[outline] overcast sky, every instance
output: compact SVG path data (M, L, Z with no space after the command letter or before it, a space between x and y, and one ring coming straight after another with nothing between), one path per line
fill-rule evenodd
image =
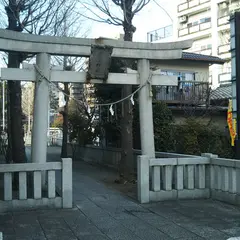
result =
M147 32L166 26L171 24L171 20L163 10L152 0L151 2L134 17L134 24L137 29L134 35L134 41L138 41L143 42L147 40ZM104 23L97 23L92 21L91 24L92 24L90 36L89 37L97 38L98 37L107 37L111 38L116 37L120 33L124 33L121 27L114 26ZM173 19L176 9L176 4L179 0L154 0L166 10Z

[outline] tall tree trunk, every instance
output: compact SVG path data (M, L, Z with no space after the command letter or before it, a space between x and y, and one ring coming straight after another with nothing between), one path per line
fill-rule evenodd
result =
M127 100L123 102L123 107L121 127L121 141L122 153L120 163L120 179L128 180L132 180L132 174L134 169L133 148L133 138L132 127L133 119L132 110L132 106L131 101ZM132 41L133 31L132 32L132 27L131 23L130 25L126 22L124 26L124 41ZM124 98L132 94L132 86L130 85L124 85L122 89L122 98ZM132 62L132 61L126 61L126 65L131 68Z
M132 106L130 101L126 100L123 104L122 122L121 123L122 127L121 128L121 141L122 153L120 163L120 178L124 178L126 180L130 180L132 176L134 164L133 163L133 144L132 123L133 119L132 112ZM128 85L125 85L122 90L122 98L126 97L132 93L132 86Z
M65 95L65 102L66 102L64 107L63 116L63 136L61 152L61 157L64 158L68 157L68 150L67 152L68 146L68 107L69 97ZM69 88L68 83L64 83L64 93L68 95L69 95Z
M25 162L25 152L24 137L24 133L22 119L22 115L21 86L21 82L19 81L9 81L8 84L9 99L10 104L9 108L10 112L10 124L9 128L10 132L10 138L9 140L11 141L10 145L12 148L12 161L15 163L21 163ZM19 68L18 54L16 53L9 53L8 60L8 67L15 68Z
M65 97L64 95L65 100L65 104L64 109L62 114L63 116L63 135L61 153L61 157L63 158L67 158L68 156L68 120L68 109L69 97L68 97L70 93L69 90L69 85L68 83L64 83L64 89ZM63 61L63 66L64 70L69 71L71 70L71 67L68 67L67 64L67 58L68 57L64 56ZM65 34L66 32L66 18L64 24Z
M10 98L8 82L7 85L7 134L8 138L7 153L6 160L7 158L7 163L11 163L13 162L12 151L12 144L11 135L12 137L11 130L11 123L10 106Z
M16 81L18 82L9 82L8 87L10 98L10 103L11 131L12 152L13 162L16 163L24 163L25 161L25 154L24 133L22 120L21 91L20 81Z
M9 152L9 156L13 158L7 161L11 161L15 163L21 163L25 162L25 155L24 136L23 125L22 121L21 86L21 81L8 81L8 95L9 97L8 101L9 106L8 108L10 121L8 121L8 130L9 140L8 138L9 151L11 151L11 155ZM8 16L8 30L19 31L17 19L19 15L17 8L17 4L16 0L9 0L9 5L5 8ZM11 52L8 55L8 68L19 68L20 64L20 57L19 53Z

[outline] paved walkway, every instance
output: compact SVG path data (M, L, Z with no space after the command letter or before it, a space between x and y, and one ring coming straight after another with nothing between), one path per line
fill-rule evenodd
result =
M123 195L115 190L106 186L102 181L105 178L115 176L115 173L77 162L73 167L74 208L70 210L48 210L8 213L4 214L0 214L0 232L3 231L4 235L4 240L68 240L139 240L161 240L181 239L185 240L196 239L224 240L234 236L240 236L240 208L226 204L209 200L179 201L180 202L173 201L151 204L140 205L132 199ZM53 155L55 150L51 150L52 154L51 158L55 157Z

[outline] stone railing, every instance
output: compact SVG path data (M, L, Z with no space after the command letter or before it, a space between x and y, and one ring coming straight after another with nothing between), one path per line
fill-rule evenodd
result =
M202 154L202 156L198 156L160 152L156 152L156 158L152 159L145 156L141 156L141 150L134 150L134 159L135 171L138 171L138 200L143 203L151 201L157 201L175 199L183 199L210 198L236 204L240 204L240 160L218 158L217 155L211 154ZM117 169L121 158L121 150L116 148L103 148L96 146L87 146L85 147L77 147L76 155L76 159L80 159L84 161L107 166Z
M210 161L210 159L206 157L198 157L194 158L190 157L186 158L155 158L151 159L146 156L138 156L138 189L142 189L138 193L138 198L141 203L146 203L150 201L157 201L179 199L210 198L210 190L208 186L208 174L205 174L208 172ZM150 178L152 179L152 185L150 188ZM150 171L150 170L152 168L152 173L150 177Z
M200 157L192 158L157 158L151 159L146 156L138 156L138 200L142 203L147 203L151 201L157 201L175 199L185 199L210 198L238 205L240 204L240 161L238 160L217 158L217 156L212 154L204 154ZM150 177L150 170L152 167L152 173ZM151 178L152 186L150 186L150 180Z
M34 209L42 207L59 208L72 208L72 159L66 158L68 159L62 159L62 162L50 162L42 164L40 163L7 164L0 164L0 176L3 176L3 195L0 194L0 212L10 211L14 209L28 209L26 208ZM60 170L61 176L61 187L57 186L56 181L56 172ZM13 188L13 182L18 184L19 187ZM43 180L46 178L47 181ZM16 192L15 188L18 189ZM14 178L16 178L14 182Z
M85 162L107 166L112 168L117 169L121 158L121 149L115 148L103 148L96 146L94 146L88 145L84 147L78 146L74 146L75 150L74 157L74 159L79 160L84 160Z
M82 160L86 162L97 164L110 167L116 169L118 169L119 164L121 157L121 149L117 148L104 148L97 146L88 145L84 147L76 146L74 144L75 154L71 153L72 157L74 154L74 159L77 160ZM156 157L159 158L181 158L186 157L195 158L198 156L180 154L172 153L160 152L156 152ZM140 150L135 150L133 151L134 157L134 166L136 172L137 170L137 156L142 154ZM72 152L70 145L69 146L69 152Z
M240 161L238 160L215 158L217 157L211 159L211 175L210 183L211 193L211 197L214 199L228 202L234 204L240 204Z

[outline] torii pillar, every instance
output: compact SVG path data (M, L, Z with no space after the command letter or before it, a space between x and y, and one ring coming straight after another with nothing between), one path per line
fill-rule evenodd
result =
M31 154L32 162L37 163L45 163L47 158L47 140L48 118L49 92L49 82L44 78L45 76L48 80L50 76L50 55L43 53L38 53L36 60L36 64L38 68L44 76L43 78L36 70L35 94L34 95L34 111L33 116L34 116L33 120L32 137ZM45 176L43 175L42 183L45 183Z
M140 123L141 145L141 155L145 155L151 158L155 158L155 148L154 135L153 116L152 103L151 82L152 80L150 66L150 61L146 59L138 60L138 69L140 80L140 84L146 84L146 81L149 80L149 84L148 84L139 91L139 109ZM159 178L160 180L160 168L154 167L150 174L152 179L152 189L155 191L160 191Z

